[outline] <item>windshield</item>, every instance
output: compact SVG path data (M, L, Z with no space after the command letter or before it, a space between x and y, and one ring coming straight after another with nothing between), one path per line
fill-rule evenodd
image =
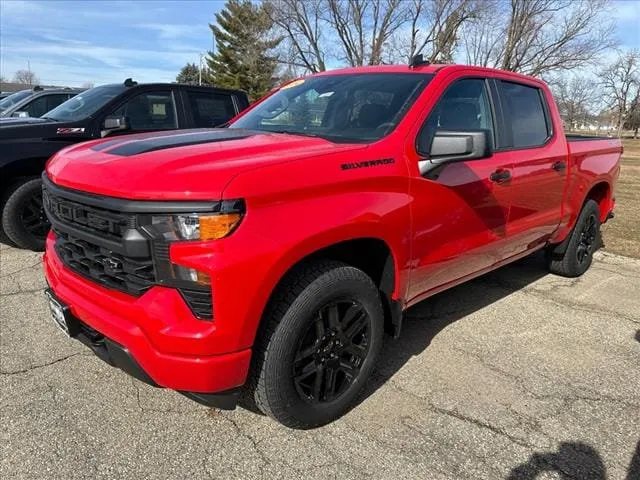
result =
M108 102L115 97L126 90L126 87L122 85L107 85L97 87L81 93L61 104L57 107L43 115L42 118L49 118L60 121L77 121L92 115Z
M317 76L298 80L286 85L266 100L230 124L230 128L240 128L320 137L337 142L351 142L366 143L380 139L392 131L433 76L428 74L361 73L353 74Z
M7 109L22 100L33 94L33 90L23 90L14 93L6 97L0 101L0 112Z

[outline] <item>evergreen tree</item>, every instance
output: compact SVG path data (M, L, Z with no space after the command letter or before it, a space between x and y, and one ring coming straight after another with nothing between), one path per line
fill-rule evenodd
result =
M280 43L281 39L271 37L272 23L263 5L256 5L248 0L228 0L223 10L215 15L217 25L210 25L216 40L216 54L208 53L209 82L215 86L245 90L252 101L258 99L273 88L277 61L270 53Z
M187 63L180 71L176 78L176 82L186 84L195 85L199 85L199 70L195 63ZM203 82L204 84L206 79L203 76Z

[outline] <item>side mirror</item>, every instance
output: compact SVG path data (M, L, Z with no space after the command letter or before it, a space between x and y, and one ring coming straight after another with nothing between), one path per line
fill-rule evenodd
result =
M121 131L129 129L129 126L125 116L109 116L105 118L103 124L103 128L101 133L102 138L106 136L110 133L117 131Z
M125 117L115 116L110 116L105 118L104 123L104 130L122 130L127 128L127 123Z
M421 174L425 174L436 167L445 164L455 162L486 158L492 156L489 139L489 134L487 130L467 131L451 131L437 130L430 145L428 158L419 162L419 166Z
M26 118L30 117L29 113L25 111L16 111L10 116L20 118Z

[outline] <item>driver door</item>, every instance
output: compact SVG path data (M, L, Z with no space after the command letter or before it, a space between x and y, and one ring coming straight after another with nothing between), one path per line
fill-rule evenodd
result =
M179 128L176 104L173 93L170 89L141 92L131 97L107 115L111 117L123 117L126 119L127 129L114 132L110 135L137 133L164 130L170 130Z
M510 162L501 153L494 153L489 157L446 164L425 175L417 175L411 179L410 187L413 198L412 211L413 224L411 261L413 266L408 295L409 301L417 301L450 285L490 267L501 260L507 249L507 223L510 205L509 180L496 182L494 172L510 171ZM483 78L462 78L453 82L442 95L423 123L417 144L430 145L436 130L446 130L459 132L484 130L488 132L490 146L495 144L496 131L490 92L487 80ZM417 159L428 157L429 152L417 152Z

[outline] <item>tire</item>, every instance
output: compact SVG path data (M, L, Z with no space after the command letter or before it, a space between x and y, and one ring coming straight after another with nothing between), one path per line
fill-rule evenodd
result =
M262 412L290 428L307 429L324 425L340 417L349 410L372 372L382 345L384 324L383 309L377 288L371 279L361 270L339 262L323 261L308 264L296 270L285 279L270 303L254 346L252 368L247 386L255 404Z
M18 247L38 251L44 250L46 236L50 226L47 220L42 207L42 181L38 178L26 178L22 183L18 183L8 197L2 211L2 227L5 233Z
M598 204L593 200L588 200L584 205L573 229L567 240L549 251L548 266L552 273L571 278L580 276L586 272L592 263L593 255L600 245L600 210Z
M4 206L8 197L15 189L15 185L10 185L4 194L0 196L0 243L13 247L17 246L7 235L4 230L2 226L1 217L2 219L2 213L4 209Z

